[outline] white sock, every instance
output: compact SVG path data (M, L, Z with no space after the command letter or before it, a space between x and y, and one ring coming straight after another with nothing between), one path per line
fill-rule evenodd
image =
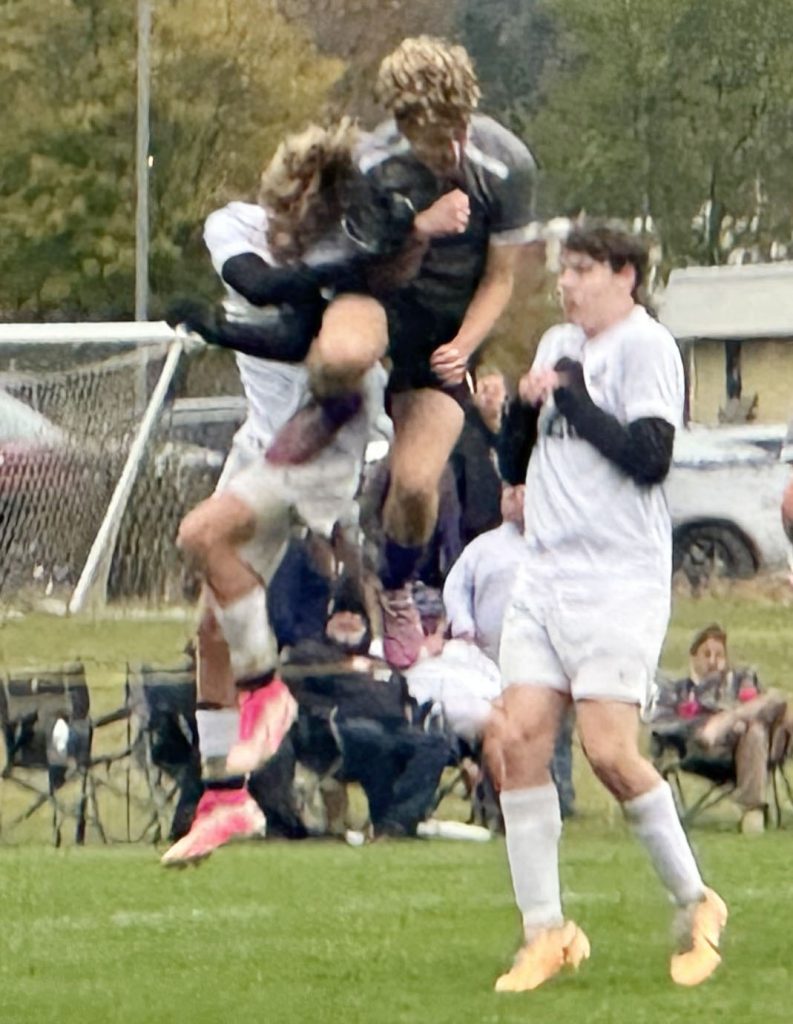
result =
M505 827L507 852L517 906L522 915L524 929L527 939L540 928L560 926L563 922L558 863L558 849L562 826L557 790L553 782L543 786L504 791L500 798Z
M669 785L664 781L646 793L623 803L623 809L629 825L648 852L654 868L662 883L680 907L703 899L705 887L688 840L681 823Z
M225 708L209 709L199 708L196 712L196 720L200 752L203 760L219 758L225 759L238 736L240 715L239 710L235 708Z
M232 670L235 680L246 679L271 670L277 664L277 651L267 612L265 590L261 585L252 590L223 608L213 599L213 611L228 646Z

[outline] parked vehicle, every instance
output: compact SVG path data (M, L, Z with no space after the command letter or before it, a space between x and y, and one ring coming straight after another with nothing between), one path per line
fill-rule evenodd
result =
M787 560L788 546L781 522L780 505L783 492L793 469L793 430L783 424L747 425L711 428L693 426L679 432L675 442L674 463L666 485L673 522L674 569L683 571L692 583L699 584L713 577L751 578L760 570L782 568Z

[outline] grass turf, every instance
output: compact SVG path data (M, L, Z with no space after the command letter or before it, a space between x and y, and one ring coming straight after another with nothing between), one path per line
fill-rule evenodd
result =
M563 846L563 872L568 912L588 931L594 956L576 977L559 978L537 992L521 996L494 995L491 984L510 959L519 938L503 843L387 842L356 850L334 843L259 843L223 850L199 869L174 874L161 869L151 846L53 850L45 845L0 846L0 1021L12 1024L171 1024L223 1024L255 1018L270 1022L500 1022L540 1020L594 1024L687 1024L691 1021L790 1021L791 968L789 959L790 833L783 830L752 839L699 827L693 837L707 876L732 908L723 968L712 981L695 991L676 990L667 977L670 909L641 852L625 833L619 814L577 758L580 819L569 824ZM81 656L86 663L95 708L118 704L126 659L167 662L178 657L190 629L189 617L174 622L72 621L29 616L0 627L0 665L51 664ZM735 662L755 664L766 683L791 688L787 674L791 610L772 601L728 596L677 600L662 663L671 674L685 669L688 640L695 629L716 618L727 628Z
M691 1020L756 1022L789 1021L792 974L789 953L789 835L777 833L749 842L736 836L702 834L698 839L701 858L732 909L723 967L712 980L697 990L675 989L667 975L670 911L640 851L619 828L605 829L591 820L569 827L562 860L569 912L589 934L594 952L577 976L560 977L534 993L498 996L491 991L494 978L508 964L518 937L502 841L474 845L439 841L386 843L355 849L332 843L257 843L223 850L198 869L175 873L161 869L151 848L86 849L8 848L0 851L0 889L4 921L0 943L0 1019L18 1024L178 1024L218 1024L242 1020L403 1024L407 1022L522 1022L527 1019L596 1024L690 1024Z

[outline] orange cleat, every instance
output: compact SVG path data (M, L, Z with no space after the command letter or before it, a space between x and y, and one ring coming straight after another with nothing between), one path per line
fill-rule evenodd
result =
M564 967L569 966L577 970L581 963L590 956L590 943L583 931L571 920L558 927L544 929L520 949L512 968L496 980L495 992L519 992L533 990L554 976Z
M684 949L671 957L670 972L673 981L679 985L691 987L702 983L714 972L721 962L719 947L721 933L726 925L728 913L725 903L713 890L706 889L704 899L686 910L690 917L690 923Z

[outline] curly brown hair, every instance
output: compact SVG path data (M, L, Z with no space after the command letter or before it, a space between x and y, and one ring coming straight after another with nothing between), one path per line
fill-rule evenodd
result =
M409 117L419 124L467 119L477 106L481 95L480 89L470 56L464 48L436 37L423 35L405 39L380 65L375 88L375 98L398 118Z
M339 123L325 127L314 124L285 138L262 173L257 200L269 213L269 240L282 258L297 258L341 217L342 189L355 171L354 149L359 131L351 118L343 118Z

